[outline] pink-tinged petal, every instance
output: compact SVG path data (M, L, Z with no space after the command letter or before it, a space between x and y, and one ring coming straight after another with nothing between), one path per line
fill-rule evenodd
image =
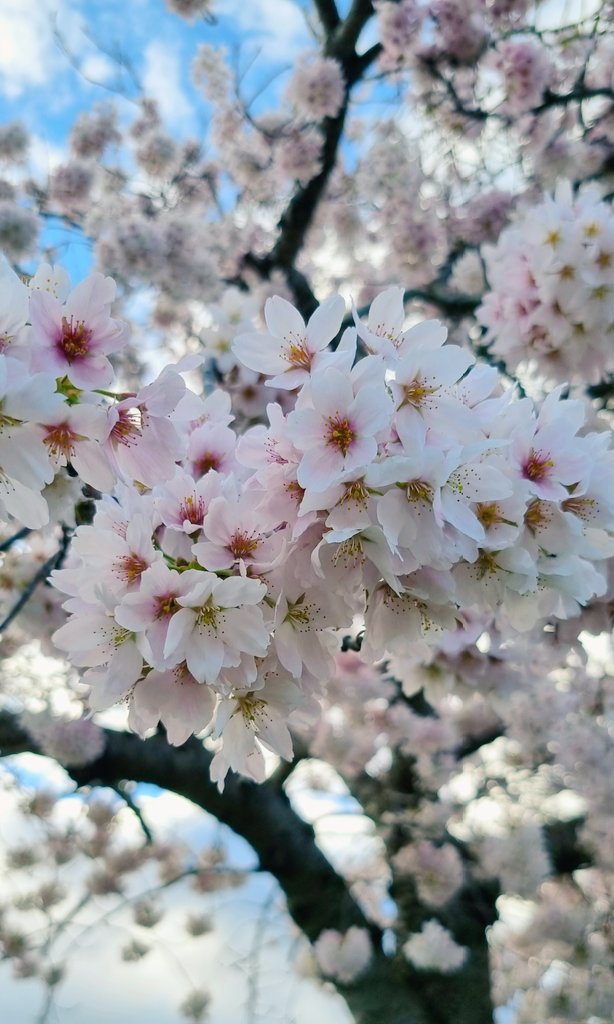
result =
M242 605L254 605L259 603L266 594L266 585L260 581L234 576L219 582L214 591L215 601L224 607L236 607Z
M205 682L211 685L216 684L225 661L225 649L222 641L210 635L202 635L202 631L197 629L190 638L186 647L186 662L191 673L200 682Z
M100 406L81 404L67 408L67 416L71 427L76 433L84 435L89 439L100 442L107 437L109 430L109 422L105 412Z
M66 307L70 314L83 321L88 321L106 306L110 307L116 296L116 285L111 277L106 277L99 272L93 272L73 289L67 300Z
M165 711L163 720L166 728L168 741L171 745L178 746L184 743L190 735L200 733L209 726L213 715L215 701L211 692L205 684L201 684L187 677L176 684L175 690L176 704Z
M134 688L131 699L128 720L129 727L143 738L148 731L157 725L161 717L161 704L166 700L166 692L171 684L169 678L164 674L153 671L144 679L138 682Z
M192 545L192 553L199 563L206 569L210 571L216 571L228 569L234 564L235 558L231 551L225 548L218 546L218 544L209 542L200 542Z
M190 608L183 608L175 613L169 623L166 640L163 653L165 657L175 654L177 650L183 646L193 630L197 619L196 613Z
M11 480L0 474L0 501L8 513L24 526L30 529L38 529L46 525L49 521L49 511L47 503L41 494L24 486L16 479Z
M52 640L61 649L67 651L75 664L83 666L97 666L108 662L115 649L114 638L115 624L107 615L99 614L76 614L53 634Z
M13 430L0 432L0 466L4 476L7 476L36 491L40 491L44 484L50 483L54 477L54 472L47 449L43 443L41 429L33 424L27 423Z
M32 372L43 371L47 371L53 374L54 378L60 377L65 375L68 367L68 363L61 353L57 351L54 347L46 346L35 347L33 343L30 361L30 368Z
M372 437L358 437L352 444L344 460L344 473L354 472L366 466L374 459L377 454L377 441Z
M406 542L416 536L416 524L409 511L409 505L402 491L397 487L387 492L377 503L377 517L388 543L395 549L402 531L404 532Z
M302 673L303 664L297 644L296 633L290 624L283 623L278 626L274 636L274 643L276 652L280 662L285 669L291 673L293 677L299 679Z
M487 501L503 499L512 495L513 491L510 479L493 466L486 464L465 464L456 469L452 475L450 482L455 489L459 489L464 499L470 501Z
M555 480L547 479L541 481L529 481L529 484L531 493L544 500L558 502L566 500L569 496L568 490Z
M148 414L155 416L166 416L170 412L174 410L186 393L186 385L179 373L167 366L152 383L140 389L136 398L132 400L128 399L119 404L123 407L130 408L132 403L147 407ZM197 364L200 357L196 356Z
M420 364L425 378L435 378L440 385L448 386L457 382L475 361L475 356L467 350L455 345L448 345L443 349L437 348L433 351L424 352L420 359Z
M2 410L4 415L17 418L22 421L30 420L39 423L45 423L48 417L57 417L65 407L65 401L64 396L56 392L56 378L50 373L37 373L32 376L28 375L27 380L13 380L10 394L6 395L6 388L0 387L0 395L5 395L2 402ZM9 358L7 367L9 380L14 376L11 365L17 361ZM3 363L6 365L7 361L3 356ZM19 365L25 372L25 367Z
M226 626L223 633L227 638L227 642L241 651L259 657L264 657L267 651L269 642L269 634L263 622L260 610L256 608L244 607L240 609L229 610L225 615Z
M293 410L289 415L286 428L288 436L296 448L300 451L306 451L322 444L325 438L326 422L320 414L312 409Z
M309 378L309 372L304 369L290 369L264 381L266 385L284 390L294 390L302 386Z
M394 410L392 403L385 389L377 385L367 385L360 390L351 407L349 415L358 432L362 434L373 435L384 429L388 428Z
M109 492L114 488L115 478L102 448L94 441L85 441L76 444L74 454L71 459L71 463L83 481L93 487L103 492Z
M94 349L108 353L113 353L123 348L128 342L130 335L130 328L128 324L120 320L108 318L101 325L97 325L93 329L92 344Z
M293 755L293 746L290 733L284 721L280 718L279 714L270 713L266 707L255 717L258 728L258 738L266 747L286 760L291 762Z
M403 288L398 286L391 286L374 298L370 307L367 324L369 331L378 336L396 338L402 330L405 317L403 300L404 294Z
M318 491L322 491L333 485L344 472L344 458L341 452L329 446L323 446L319 448L313 448L306 452L297 470L297 479L300 486L306 489L312 489Z
M106 357L101 355L96 355L66 364L65 373L76 387L86 390L92 390L96 388L104 388L112 383L114 375L112 365Z
M123 599L121 604L116 608L115 617L120 625L134 632L139 632L143 630L150 624L151 620L152 603L149 597L136 593L126 595Z
M144 438L132 445L119 443L114 449L114 456L123 477L131 482L135 480L148 487L152 487L169 479L174 475L177 467L173 456L156 444L154 439Z
M433 319L418 324L409 329L406 333L401 347L401 351L403 355L416 348L425 349L440 349L446 340L448 333L447 329L439 320Z
M246 367L259 373L268 374L278 374L289 365L283 357L279 342L272 336L263 332L251 332L236 336L232 344L232 351L240 362Z
M135 679L140 675L142 667L142 658L134 644L126 643L119 650L126 653L127 657L120 660L114 658L106 669L88 669L83 676L83 682L91 687L87 700L89 709L94 712L106 710L124 698L134 684Z
M321 371L312 376L312 398L314 407L318 413L324 416L328 416L346 412L354 400L354 395L351 383L347 376L334 367L330 367L325 371Z
M345 313L345 302L341 296L336 295L330 297L315 310L308 322L306 332L310 350L315 352L324 349L340 330Z
M441 493L441 510L446 521L458 529L462 533L478 542L483 541L485 537L484 528L468 505L454 497L446 487Z
M62 312L62 307L56 298L46 292L37 290L30 296L30 317L32 325L32 342L37 347L43 346L48 347L53 345L57 336L61 334Z
M281 339L290 338L304 338L306 334L305 322L300 314L291 303L279 296L275 296L268 299L265 304L264 314L268 330L276 337Z

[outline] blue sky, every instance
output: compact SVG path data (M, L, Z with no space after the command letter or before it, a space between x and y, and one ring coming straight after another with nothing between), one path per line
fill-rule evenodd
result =
M157 101L166 130L177 138L205 142L209 117L208 105L192 84L190 74L191 61L200 43L226 47L242 73L241 90L245 102L257 97L251 109L257 114L278 109L278 102L298 56L316 45L306 14L314 19L312 0L216 0L214 23L200 19L191 24L169 11L164 0L0 0L0 123L19 118L32 135L27 174L44 185L51 170L66 160L68 135L76 116L100 103L112 101L124 125L135 117L138 88L114 57L129 62L144 93ZM53 247L75 282L91 270L89 245L80 234L47 223L42 242ZM367 48L374 39L375 25L373 19L360 42L360 48ZM337 0L341 15L349 8L351 0ZM352 161L353 147L347 143L346 156ZM374 117L372 103L362 111ZM205 155L216 156L205 144ZM60 36L67 55L53 33ZM117 94L117 85L129 98Z
M113 84L117 70L108 53L128 57L148 93L159 101L168 129L180 135L202 131L203 115L189 81L189 61L199 42L222 43L231 50L239 44L246 57L259 52L256 75L291 66L297 52L308 47L311 39L300 5L290 0L218 0L216 25L201 20L191 25L169 11L162 0L19 0L0 0L0 116L3 120L20 117L51 150L61 145L76 113L109 95L103 84ZM86 75L101 82L102 86L89 85L72 66L53 39L54 20L70 50L80 62Z
M199 43L226 46L243 69L248 68L243 82L245 99L259 93L264 82L271 83L259 96L254 110L272 109L299 52L314 46L304 12L312 5L306 0L217 0L215 24L200 19L191 24L169 11L162 0L0 0L0 123L19 118L31 133L30 159L27 173L44 184L50 171L65 160L68 135L76 115L100 102L113 101L124 124L136 114L134 103L113 91L118 84L133 99L139 90L112 56L129 61L145 94L157 100L166 130L177 138L204 141L208 120L207 105L191 84L190 65ZM61 246L60 256L74 280L88 273L91 263L87 244L73 233L47 225L44 242ZM74 66L54 36L56 30L73 59Z

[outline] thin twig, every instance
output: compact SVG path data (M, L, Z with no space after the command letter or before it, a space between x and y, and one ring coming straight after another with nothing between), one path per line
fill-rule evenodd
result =
M8 551L13 545L27 536L32 532L31 528L23 527L21 530L0 544L0 553Z
M33 595L39 584L46 580L49 575L54 569L59 568L66 555L72 532L69 528L63 526L63 533L62 540L58 549L39 569L24 590L8 614L0 624L0 633L6 630Z
M144 834L147 846L153 844L154 838L141 810L132 797L124 784L118 782L118 786L112 786L113 791L117 793L136 817Z

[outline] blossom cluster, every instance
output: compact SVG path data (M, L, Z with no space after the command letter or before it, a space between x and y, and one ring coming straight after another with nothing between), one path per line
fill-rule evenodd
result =
M490 288L476 314L487 330L486 340L512 371L521 363L534 360L542 374L550 380L597 381L614 369L614 351L610 340L614 323L614 216L596 186L584 187L575 197L569 184L561 183L553 197L547 197L538 205L526 209L513 224L502 232L496 245L483 249Z
M342 331L346 305L338 295L325 300L306 324L296 308L279 296L266 301L266 331L246 331L231 342L236 358L295 401L287 413L277 402L267 406L268 422L236 433L228 393L214 390L205 400L188 393L175 367L167 370L139 396L120 397L109 410L132 444L115 446L115 496L101 499L91 525L77 529L67 567L54 571L53 582L68 595L69 621L55 633L55 641L85 673L93 711L127 700L130 725L142 734L162 720L172 744L206 729L218 743L211 774L221 787L228 767L262 780L266 748L288 759L293 755L288 723L293 712L307 713L333 671L338 632L364 618L363 654L371 660L403 658L418 646L426 650L465 615L484 609L515 629L528 629L545 616L567 617L606 588L605 559L613 552L614 502L608 433L583 433L584 406L552 391L538 412L531 401L502 388L495 369L476 364L470 351L446 342L446 329L435 320L405 330L402 290L394 287L375 298L367 318ZM145 408L137 431L128 411Z
M77 474L82 482L99 491L110 493L119 480L147 487L172 476L183 451L180 430L182 418L198 415L201 406L195 395L188 395L181 371L190 369L198 359L166 367L156 380L135 392L110 392L107 387L114 382L115 371L108 357L127 345L128 326L110 315L116 292L115 282L96 272L71 291L65 271L43 264L26 286L6 264L0 267L4 301L0 317L0 382L1 394L0 445L0 514L31 530L47 525L59 482L69 471Z

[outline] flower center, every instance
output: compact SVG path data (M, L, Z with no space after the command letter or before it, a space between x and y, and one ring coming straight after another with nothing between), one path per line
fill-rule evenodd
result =
M296 481L290 481L285 484L285 491L297 502L301 502L305 493L305 489Z
M201 496L197 498L192 495L188 495L184 499L179 508L179 517L183 522L187 521L195 525L202 525L206 509L204 500Z
M481 524L487 528L499 523L505 522L496 503L478 503L476 507L476 515Z
M302 594L295 603L288 602L286 615L283 622L289 622L293 627L297 625L305 625L309 626L311 622L311 605L304 605L305 594Z
M119 647L133 636L132 632L124 627L116 626L113 633L113 644L116 649Z
M345 492L339 502L339 504L352 504L357 505L363 508L367 507L369 496L369 491L362 479L346 485Z
M346 568L355 568L365 562L365 556L363 551L362 538L358 533L340 543L332 557L332 562L336 567L339 563Z
M408 502L414 502L421 501L432 502L433 496L433 491L431 485L421 479L417 479L408 482L404 485Z
M86 440L86 438L73 432L68 423L65 422L50 429L43 439L44 443L48 446L50 454L54 457L63 456L68 462L75 455L75 449L74 445L75 441L81 441Z
M496 556L497 552L482 550L475 565L479 579L483 579L487 575L497 575L501 570L496 561Z
M256 730L258 726L258 717L262 714L263 710L267 706L266 701L256 697L252 692L237 698L237 709L235 713L240 712L245 720L252 728Z
M196 472L198 476L203 476L211 470L219 471L221 466L222 461L220 456L212 452L205 452L195 463Z
M612 253L607 251L600 251L596 259L597 266L601 269L607 269L611 267L613 262L614 257Z
M313 356L307 347L306 340L299 339L290 343L283 353L283 358L294 368L303 369L309 371L311 367Z
M528 506L525 513L525 525L534 532L549 523L551 516L548 507L545 503L538 500L534 500Z
M217 630L218 620L218 614L221 610L221 608L215 605L211 597L209 597L203 606L199 609L197 621L199 626L205 626Z
M148 567L148 563L137 555L133 553L117 559L114 563L115 571L117 575L128 583L132 583L139 578L144 570Z
M250 556L256 551L259 542L257 538L242 531L236 531L231 538L228 547L230 551L236 559L240 559Z
M62 318L62 334L59 340L59 347L67 360L70 363L87 355L90 349L90 343L92 336L92 331L88 329L83 321L73 321L72 315L69 320L65 317Z
M180 607L175 594L170 593L168 594L159 596L155 599L156 613L155 617L157 620L169 617L179 610Z
M119 411L119 417L112 430L110 436L112 443L128 446L134 443L142 435L141 425L142 419L140 410L134 408L132 409L123 409Z
M572 496L562 502L561 507L563 511L570 512L583 519L588 521L594 516L596 501L589 497Z
M326 434L325 436L326 442L329 446L338 450L345 457L356 438L355 432L348 418L337 415L327 417Z
M409 404L415 407L418 407L423 404L425 398L435 393L439 388L427 385L418 377L403 387L404 400L402 404Z
M539 482L547 478L549 470L554 467L554 462L549 453L545 453L540 450L538 452L531 447L528 458L523 467L523 474L525 478L535 482Z

